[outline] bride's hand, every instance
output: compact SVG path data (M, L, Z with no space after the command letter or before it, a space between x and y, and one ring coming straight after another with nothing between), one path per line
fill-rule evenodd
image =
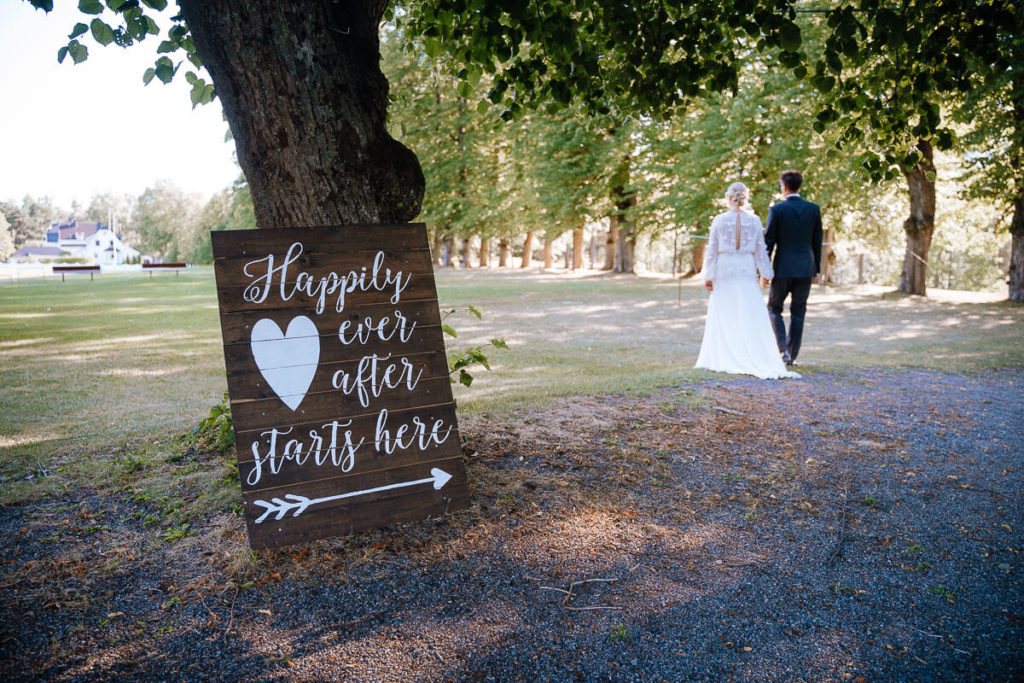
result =
M760 277L759 279L760 283L760 287L763 288L767 287L770 285L770 281L764 277Z
M706 289L710 294L713 290L713 281L709 280L705 282L705 287Z

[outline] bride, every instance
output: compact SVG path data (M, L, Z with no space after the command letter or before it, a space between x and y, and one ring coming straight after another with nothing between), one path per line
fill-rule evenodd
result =
M750 374L762 379L797 378L799 374L786 370L780 355L764 301L758 286L758 273L762 288L772 279L774 273L768 257L760 219L744 208L749 200L749 190L742 182L736 182L729 186L725 196L730 210L715 217L710 228L703 273L709 297L703 341L695 367L736 374Z

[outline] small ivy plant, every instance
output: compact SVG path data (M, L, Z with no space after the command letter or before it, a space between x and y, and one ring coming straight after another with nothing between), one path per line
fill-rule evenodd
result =
M490 362L484 350L490 347L508 350L508 346L503 338L494 338L487 344L475 346L459 351L452 351L448 353L448 363L450 380L453 385L457 381L467 387L471 386L474 376L466 369L480 364L489 371L491 369ZM456 313L458 309L449 309L443 313L441 321L442 331L453 338L459 337L456 330L446 321ZM482 312L480 308L471 305L467 307L466 312L478 319L482 319Z
M192 432L193 444L222 453L228 452L234 444L235 437L228 395L226 391L222 401L212 407L207 417L202 419Z

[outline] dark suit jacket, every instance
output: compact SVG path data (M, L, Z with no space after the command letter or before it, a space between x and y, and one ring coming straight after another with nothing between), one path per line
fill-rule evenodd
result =
M820 208L815 204L796 196L790 195L787 199L772 206L769 210L765 238L769 258L775 252L773 264L775 278L811 278L820 272L821 251L823 235Z

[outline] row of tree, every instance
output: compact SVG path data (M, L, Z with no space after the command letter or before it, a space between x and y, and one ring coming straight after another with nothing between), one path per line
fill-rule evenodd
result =
M778 174L784 168L801 168L809 179L803 194L822 205L829 229L828 243L844 240L877 246L902 226L889 209L894 198L911 216L902 225L906 243L900 286L905 291L924 294L925 268L938 212L958 226L963 250L994 230L1010 233L1016 189L1007 149L992 149L993 141L1008 145L1010 118L968 116L980 96L975 92L951 103L943 114L960 122L943 134L945 178L937 177L935 151L928 140L915 141L916 152L887 168L882 133L869 142L849 121L827 121L819 113L829 105L830 93L792 76L781 53L749 50L732 90L706 94L683 114L666 118L603 115L571 106L528 110L510 121L496 123L490 107L478 103L495 90L494 78L480 72L451 74L441 67L429 44L410 43L395 29L385 30L382 42L383 67L394 93L390 111L391 133L418 154L427 181L421 216L433 230L441 260L469 262L469 245L478 244L480 262L487 264L492 243L499 245L504 266L511 241L522 238L523 266L529 263L536 239L546 246L572 232L571 256L576 267L583 265L583 225L599 223L607 225L603 267L620 272L632 272L638 237L651 239L683 229L694 252L693 265L698 268L709 218L721 208L725 185L739 178L751 186L762 218L778 188ZM809 23L803 39L809 49L824 51L829 40L825 22ZM945 282L976 284L987 277L958 278L950 270L952 253L943 255ZM945 207L936 207L936 187L944 180L957 186ZM833 144L838 132L857 142L844 147ZM977 199L967 218L959 198ZM993 96L1010 96L1008 88L992 86ZM984 259L994 272L996 258L990 249ZM978 264L978 257L960 264L962 272ZM551 266L551 255L545 249L545 265Z
M707 209L688 206L701 189L740 176L771 190L780 166L812 168L819 200L828 207L854 205L866 196L855 173L879 182L904 179L909 206L901 290L922 295L936 215L935 150L949 150L961 142L977 163L969 191L1014 208L1011 298L1024 298L1024 183L1020 182L1023 7L1013 0L907 0L896 7L873 0L821 9L799 0L753 0L653 6L606 0L541 3L488 3L481 0L420 0L412 4L362 0L330 4L178 0L180 9L159 51L183 54L212 75L214 90L190 71L194 103L219 97L237 143L239 162L250 184L256 222L260 227L405 221L419 214L426 183L431 182L424 215L447 234L474 217L544 229L575 228L582 213L610 220L608 243L612 269L629 270L637 234L673 225L697 226ZM160 32L138 3L107 3L122 27L98 18L76 30L59 56L82 60L88 54L78 38L90 29L96 42L124 45ZM402 81L400 62L387 66L392 89L378 69L382 18L390 18L382 40L387 65L389 42L404 45L410 80ZM475 177L494 190L496 200L479 205L467 189ZM171 60L162 56L150 77L173 78ZM421 154L423 164L385 128L390 105L392 131ZM107 11L100 3L83 3L82 11L96 16ZM527 164L509 164L526 149L534 154ZM442 148L434 160L419 135ZM684 178L693 192L673 192ZM546 184L549 170L566 182ZM519 126L493 127L499 119ZM431 181L433 167L444 171Z

